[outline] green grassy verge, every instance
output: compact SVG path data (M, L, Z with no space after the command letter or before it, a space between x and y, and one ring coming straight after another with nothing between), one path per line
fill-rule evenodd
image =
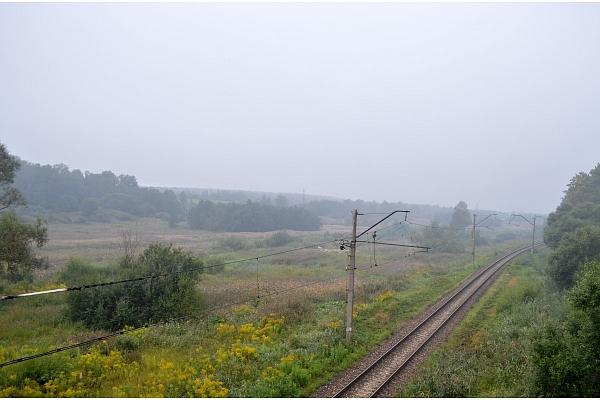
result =
M399 397L530 397L533 392L531 387L533 368L530 357L531 342L537 329L549 315L561 307L559 298L547 291L543 270L548 250L542 250L534 256L524 255L512 262L483 298L470 312L445 345L434 353L409 382L394 394Z
M400 323L407 321L456 287L473 272L469 255L427 254L398 260L398 254L382 251L377 254L378 266L370 267L370 251L360 252L357 262L355 304L354 341L347 344L344 331L346 307L345 301L344 254L327 249L310 249L266 259L229 265L217 273L206 273L197 285L212 307L245 300L234 307L225 307L196 319L136 331L87 348L64 352L0 368L0 397L39 397L177 397L181 396L236 397L305 397L366 354L371 348L389 337ZM62 294L36 298L12 300L0 304L0 363L100 336L106 332L89 332L64 318ZM272 250L255 247L269 237L244 237L246 245L239 250L218 253L223 260L247 259ZM515 243L505 246L478 250L477 268L515 247ZM214 236L201 237L201 247L190 237L187 243L201 253L221 244ZM295 238L294 247L322 241L321 236ZM47 289L36 285L25 288L6 287L2 290L11 293ZM106 232L98 231L90 242L98 246ZM316 285L312 283L341 275L339 279ZM55 253L58 260L64 251L57 247Z

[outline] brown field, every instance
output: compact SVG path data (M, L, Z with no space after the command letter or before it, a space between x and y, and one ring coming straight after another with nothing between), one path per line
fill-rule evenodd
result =
M123 255L122 246L122 234L127 231L139 239L138 250L142 250L151 243L169 243L202 257L220 254L220 249L215 248L219 240L228 237L237 237L249 242L265 238L273 234L273 232L259 233L250 232L238 233L215 233L188 229L182 222L179 227L170 229L167 222L157 219L146 218L131 222L125 222L74 224L49 224L48 229L49 241L39 252L44 256L48 257L52 265L51 273L62 267L68 258L77 257L103 264L107 264L116 260ZM324 242L333 238L350 237L350 227L339 225L332 220L328 220L319 231L309 232L286 231L301 243L298 247ZM274 259L268 263L281 264L306 259L307 254L299 256L294 253L288 253ZM312 253L329 253L338 254L342 253L335 244L317 249L313 249ZM244 255L254 257L275 252L268 248L256 248Z
M50 260L52 267L39 275L50 279L71 256L108 266L124 255L122 234L126 233L139 242L137 248L138 254L151 243L170 243L211 262L212 256L227 264L219 274L204 273L198 285L205 297L209 309L219 309L218 313L224 314L234 312L235 308L227 305L259 303L264 310L292 315L307 303L344 300L346 291L346 269L348 262L348 248L342 251L334 240L350 237L350 227L329 219L319 231L309 232L287 231L295 241L283 247L265 247L261 241L274 233L218 233L190 230L183 223L171 230L165 221L147 218L132 222L73 224L52 224L48 226L49 242L39 251ZM470 264L468 249L464 254L424 253L414 254L412 249L378 245L374 255L372 244L361 244L357 249L355 283L357 300L368 298L389 290L395 290L398 280L410 275L424 272L434 276L447 274ZM246 245L243 249L234 250L223 246L223 241L233 237ZM492 246L478 248L478 258L487 261L494 250ZM402 239L391 239L396 243ZM360 232L367 227L359 227Z

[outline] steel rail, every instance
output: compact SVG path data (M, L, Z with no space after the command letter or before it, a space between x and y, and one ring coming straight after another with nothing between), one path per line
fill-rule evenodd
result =
M504 266L518 256L524 253L532 247L530 246L525 246L500 257L484 268L477 273L466 282L448 299L433 311L422 321L388 350L348 383L332 397L343 397L347 394L362 381L368 379L368 375L374 371L375 367L379 365L387 359L392 357L401 347L404 344L417 335L417 331L425 329L428 323L445 311L451 302L455 302L460 296L465 294L469 290L473 290L470 294L458 304L448 317L443 320L417 347L400 365L394 368L368 397L374 397L382 391L383 389L404 367L446 324L472 297L486 283ZM473 283L484 278L477 286L473 287ZM543 245L544 244L540 244L535 247ZM488 273L487 277L483 276Z

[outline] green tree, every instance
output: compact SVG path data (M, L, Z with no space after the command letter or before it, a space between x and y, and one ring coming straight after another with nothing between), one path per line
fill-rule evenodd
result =
M275 201L275 203L276 207L280 208L284 208L289 207L289 201L286 197L282 195L278 195Z
M4 144L0 143L0 211L14 205L26 205L26 201L19 190L12 187L16 173L20 168L20 163L17 157L9 154Z
M34 244L39 248L47 242L47 230L42 220L38 218L34 224L28 224L19 220L15 212L11 211L0 215L0 276L12 282L32 278L33 270L48 267L47 259L39 256L32 248ZM5 210L9 207L19 205L26 206L26 201L20 191L12 187L15 175L20 167L20 162L16 157L9 154L4 145L0 143L0 202L0 210Z
M0 216L0 277L4 277L11 282L16 282L21 280L32 279L33 270L47 268L49 264L47 258L41 256L34 251L33 244L38 248L42 247L48 240L47 233L47 228L39 217L34 224L28 224L20 221L14 211L5 213Z
M534 342L532 356L533 364L535 368L534 383L539 395L546 397L600 397L600 260L596 259L584 264L576 282L571 290L567 291L567 298L571 309L565 321L555 321L547 322Z
M463 253L465 250L465 244L461 242L459 235L455 230L448 229L448 226L442 226L439 220L433 219L429 227L423 227L419 235L419 244L430 247L432 252L451 253Z
M100 201L94 198L87 198L82 201L81 206L81 212L83 216L88 217L92 216L96 214L100 206Z
M461 201L454 207L454 211L449 226L453 229L463 229L471 224L471 216L470 216L467 204L463 201Z
M551 254L548 261L547 272L559 289L564 289L569 288L574 284L577 271L578 271L583 263L600 255L600 226L587 225L576 229L574 232L569 232L563 235L559 245Z
M179 219L176 213L174 211L170 213L169 220L169 228L176 228L179 222Z
M570 288L574 284L576 275L585 261L590 260L600 254L600 163L588 173L580 172L571 179L561 203L554 212L547 217L547 225L544 231L544 241L553 250L549 259L548 273L559 288L564 289Z
M188 225L192 229L226 232L265 232L286 229L305 231L319 229L321 225L319 218L313 212L297 207L278 208L271 205L264 205L248 200L245 204L229 203L216 203L206 200L201 200L188 211L187 218Z

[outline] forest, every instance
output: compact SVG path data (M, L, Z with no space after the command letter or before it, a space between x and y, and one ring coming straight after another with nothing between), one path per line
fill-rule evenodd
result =
M436 219L440 223L449 223L453 212L452 207L410 204L399 202L382 202L355 200L328 199L323 196L306 196L311 200L304 203L302 194L272 194L260 192L225 190L202 190L191 188L162 188L140 187L135 176L123 174L117 175L109 170L101 173L82 172L78 169L71 169L64 164L52 165L41 165L18 159L21 167L15 174L13 185L27 200L28 208L19 210L22 214L44 218L49 222L72 223L100 222L107 223L113 220L132 221L137 218L156 217L172 223L186 221L190 228L224 232L238 232L242 231L263 232L283 229L302 230L318 230L320 225L317 217L339 219L349 226L351 222L350 210L358 209L367 214L390 212L394 210L410 210L412 218L428 220ZM378 216L364 216L365 224L375 222ZM205 215L209 210L215 211L209 218Z
M96 222L109 222L114 219L128 221L141 217L157 217L169 220L173 224L186 219L190 228L217 231L239 232L243 231L262 232L284 229L303 230L318 230L320 226L319 218L312 212L294 207L278 207L249 201L241 204L231 202L226 204L203 200L193 206L188 202L186 193L182 191L177 194L169 189L160 190L153 188L140 187L135 176L122 174L118 176L108 170L98 174L88 172L82 173L79 169L71 170L63 164L54 166L34 164L21 160L21 169L15 176L14 185L27 199L29 205L55 213L80 213L80 217L74 222L84 223L89 220Z

